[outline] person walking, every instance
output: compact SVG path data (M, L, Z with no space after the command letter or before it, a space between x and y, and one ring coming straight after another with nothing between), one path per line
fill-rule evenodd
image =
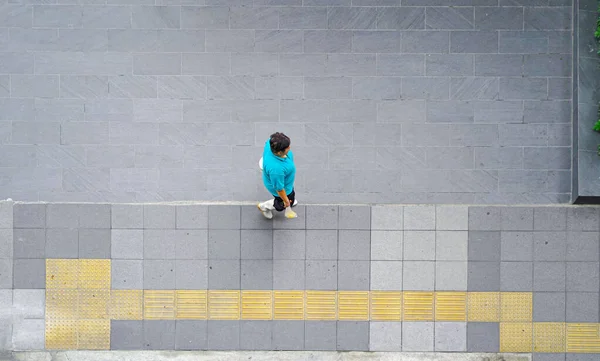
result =
M272 219L273 215L273 210L280 212L286 209L286 217L295 219L296 215L290 208L296 205L294 185L296 170L293 154L290 148L291 141L289 137L282 133L276 132L269 137L265 144L262 159L262 177L264 186L275 198L258 204L257 207L266 219Z

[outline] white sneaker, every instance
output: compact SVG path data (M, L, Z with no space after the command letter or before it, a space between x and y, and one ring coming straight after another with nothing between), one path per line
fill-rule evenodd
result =
M291 206L291 207L295 207L298 203L299 202L295 199L292 205Z
M274 218L273 217L273 215L270 209L263 208L259 202L257 205L257 207L261 212L265 218L270 219Z

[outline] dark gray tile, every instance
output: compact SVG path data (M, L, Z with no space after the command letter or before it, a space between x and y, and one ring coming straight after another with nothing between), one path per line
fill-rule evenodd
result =
M566 266L565 262L534 262L534 291L550 292L548 291L563 292L566 290L565 282L566 278Z
M208 230L201 229L195 230L192 229L188 230L174 230L176 259L208 259Z
M533 322L565 322L566 306L566 294L563 292L533 292Z
M337 267L337 261L314 261L310 260L306 262L306 278L305 283L306 289L315 290L338 290Z
M263 229L249 230L241 229L241 259L273 259L273 231L269 229Z
M175 260L145 260L143 262L144 272L143 277L144 289L171 290L176 288L175 265Z
M144 205L143 212L143 223L145 229L174 229L176 226L176 210L175 206L165 205L154 205Z
M323 260L336 260L338 257L338 230L306 230L306 259Z
M208 288L208 260L175 260L175 267L176 289L199 290L203 290Z
M233 260L239 260L241 255L240 252L241 243L239 226L237 230L209 229L208 234L208 258L213 259L222 260L226 259Z
M111 327L110 342L111 350L144 350L144 326L144 321L115 320L111 320Z
M46 229L46 239L45 246L46 250L45 253L47 258L78 258L78 229L73 229L62 228L58 229Z
M79 218L79 228L94 228L109 229L111 226L111 204L80 204L78 208Z
M259 211L256 206L241 206L241 229L246 230L262 230L264 229L269 230L273 228L273 221L265 218Z
M171 350L175 348L176 320L143 320L144 334L143 344L145 350Z
M77 204L48 204L46 208L46 228L79 228L79 208Z
M15 203L13 206L13 222L15 228L44 228L46 225L46 204L25 204Z
M534 353L532 356L532 361L566 361L566 354L562 353Z
M593 261L597 262L599 260L600 252L600 232L584 232L574 231L572 232L567 232L567 240L566 257L567 261Z
M586 231L600 231L600 225L599 221L600 219L599 212L598 208L593 207L584 207L578 208L573 207L567 209L567 230Z
M306 221L307 229L316 230L338 230L338 206L306 206Z
M248 290L273 290L273 260L241 260L241 289Z
M14 229L13 234L13 255L15 259L20 258L45 258L45 229Z
M370 261L338 261L338 287L340 290L359 291L368 291L370 288Z
M501 261L533 261L533 232L513 231L503 231L501 234Z
M207 321L203 320L176 320L175 341L175 350L207 350Z
M240 261L236 260L209 260L209 269L208 271L209 281L208 285L209 289L222 290L239 290L241 285L240 282Z
M209 229L216 229L239 230L241 226L241 210L240 206L226 205L228 206L214 205L210 205L208 211L208 225Z
M176 259L176 243L174 238L174 230L156 229L145 229L143 232L143 247L144 259Z
M499 323L483 323L467 322L467 352L499 352Z
M339 229L350 230L370 230L371 222L371 206L339 206Z
M599 306L599 292L566 292L566 322L598 322Z
M469 261L499 261L501 257L501 233L498 231L469 231L468 246L468 257Z
M533 262L501 262L501 284L500 291L511 292L531 292L533 289Z
M273 289L278 290L305 290L305 260L273 260Z
M588 354L578 353L567 353L566 356L566 361L595 361L597 358L597 354L593 354L589 353Z
M286 350L295 351L304 349L304 337L305 333L304 326L304 321L273 321L272 349L277 350Z
M111 233L110 229L79 229L79 258L96 259L111 259Z
M240 321L220 321L208 320L208 350L240 350Z
M13 290L13 259L0 259L0 289Z
M566 261L566 250L567 236L566 232L534 232L534 261Z
M599 275L600 271L598 262L566 262L566 288L567 292L597 292L600 288Z
M533 230L533 208L525 207L515 207L510 206L506 207L501 207L501 217L502 219L501 224L502 230L507 231L529 231Z
M337 324L337 339L336 346L338 351L368 351L369 343L369 322L338 321Z
M17 289L45 289L46 275L45 259L15 259L13 265L13 286Z
M475 231L478 230L495 231L501 230L501 207L469 207L469 230Z
M370 260L370 231L358 230L339 230L338 249L339 260Z
M306 230L274 230L273 235L273 259L305 259L306 239Z
M305 321L305 350L324 351L332 351L336 350L337 321Z
M534 230L549 231L562 231L566 230L567 226L567 215L566 208L562 207L535 207L534 210Z
M270 321L240 321L240 350L272 350L272 329L273 323Z
M500 290L500 262L470 261L472 262L468 262L468 285L467 287L468 291L485 291L496 292Z
M202 205L177 205L176 208L176 227L179 229L208 229L208 206Z

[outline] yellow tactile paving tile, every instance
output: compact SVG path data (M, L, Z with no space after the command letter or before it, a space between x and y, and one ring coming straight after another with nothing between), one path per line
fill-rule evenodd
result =
M565 352L566 346L566 327L565 323L557 322L555 323L551 322L537 322L533 324L534 340L534 352L547 353L561 353Z
M78 289L78 307L77 309L78 319L108 319L109 315L110 290L90 289Z
M84 289L110 289L111 285L111 261L106 259L81 259L79 264L78 287Z
M337 291L306 291L305 300L305 320L337 320Z
M156 319L163 319L168 320L175 319L175 290L144 290L144 318L149 320Z
M234 290L236 291L208 291L208 318L211 320L240 320L240 291Z
M77 333L78 325L78 321L73 319L58 319L46 318L45 323L45 345L46 349L61 350L77 349L78 341Z
M273 318L276 320L304 320L304 291L273 291L273 301L274 305L273 307L274 311Z
M403 292L403 321L434 321L434 292L414 292Z
M533 327L532 323L501 322L500 325L500 352L532 352L533 336Z
M402 292L388 291L370 291L370 319L376 321L402 321Z
M78 349L83 350L106 350L110 349L110 320L78 320Z
M273 312L272 291L241 291L241 318L245 320L271 320L273 317Z
M567 337L566 348L566 352L571 353L600 353L600 323L589 324L583 323L572 323L567 325L566 331Z
M208 308L208 296L206 290L176 290L176 319L202 320L207 318Z
M46 259L46 289L74 289L78 288L79 267L80 263L78 259Z
M466 321L467 315L467 292L436 292L435 299L435 321Z
M78 303L79 293L77 289L47 289L45 294L46 298L45 305L45 319L61 320L76 319L78 315L78 311L79 301Z
M369 321L369 291L340 291L338 294L338 320L357 321Z
M469 322L498 322L500 319L500 292L469 292L467 296L467 303L468 307L467 312L467 318Z
M531 322L533 318L533 310L532 293L528 292L502 292L500 296L500 322Z
M110 295L110 301L109 310L110 318L116 320L143 320L143 290L111 290Z

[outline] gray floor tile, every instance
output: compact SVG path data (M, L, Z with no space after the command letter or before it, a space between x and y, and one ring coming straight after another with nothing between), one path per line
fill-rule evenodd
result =
M497 292L500 288L500 262L488 262L472 261L468 263L468 291L483 292Z
M527 207L501 207L501 229L504 231L533 231L533 208Z
M149 350L171 350L175 348L175 337L176 329L175 320L143 320L144 336L143 340L144 344L144 349Z
M377 205L372 207L372 222L371 226L372 230L392 230L394 231L403 230L403 206Z
M393 260L400 261L403 257L403 241L404 231L371 231L371 260Z
M234 260L209 260L208 281L208 289L236 290L240 289L241 284L240 261Z
M305 321L305 350L310 351L332 351L336 350L336 343L337 321Z
M79 229L79 238L78 242L79 248L79 258L90 259L111 259L111 229Z
M44 350L44 342L45 334L44 336L45 324L43 319L23 319L14 321L13 326L12 342L14 351L33 351L37 350L41 351Z
M402 322L370 322L369 351L394 351L399 352L402 348Z
M13 202L1 202L0 205L0 229L14 228L13 227Z
M403 268L402 261L371 261L371 279L370 284L371 290L402 290L402 281L403 279L402 274Z
M0 329L0 348L3 350L9 350L13 348L13 342L12 338L13 332L13 321L12 320L4 322L3 328Z
M13 228L9 229L0 229L0 258L13 258L14 251L13 246L14 241L13 238Z
M339 260L370 260L370 231L354 230L339 230L338 248Z
M143 277L144 289L167 290L176 289L175 264L175 260L144 260L144 275Z
M143 275L144 277L143 261L141 260L111 260L111 287L114 289L144 289Z
M597 232L600 231L600 221L599 212L598 208L592 207L571 207L567 209L567 230L584 231L593 231Z
M533 322L565 322L566 308L566 294L563 292L533 292Z
M566 322L598 322L599 306L599 292L566 292Z
M567 213L566 208L562 207L535 207L534 210L534 230L547 231L565 231L567 227Z
M310 260L306 261L305 282L306 289L315 290L338 290L337 267L337 261L320 261Z
M600 232L582 232L574 231L567 233L567 242L566 257L567 261L598 261L600 254L599 246L600 244Z
M23 289L44 289L46 281L45 263L45 259L15 259L13 266L13 275L14 279L13 284L14 288Z
M306 259L311 260L336 260L338 257L338 230L306 230Z
M270 321L240 321L240 350L272 350L272 329L273 323Z
M275 230L273 233L273 259L279 260L288 259L286 260L297 259L305 259L306 249L306 230Z
M272 338L272 349L277 350L287 350L291 351L304 349L304 337L305 333L304 326L304 321L273 321L272 330L273 331Z
M111 350L140 350L144 349L144 326L143 328L144 321L135 321L111 320L111 335L110 340Z
M339 230L371 230L371 206L339 206Z
M79 228L111 229L111 204L80 204L78 209L79 215Z
M435 260L436 254L436 235L435 231L404 231L404 247L403 254L404 260L424 260L431 261Z
M241 232L241 259L262 259L266 260L273 259L273 230L243 230Z
M199 290L208 289L208 260L175 260L175 275L176 289Z
M566 261L566 250L567 236L566 232L534 232L534 261Z
M451 261L468 261L468 231L438 231L436 234L436 260Z
M143 229L143 211L144 209L142 204L113 204L111 210L111 229Z
M143 230L115 229L111 230L111 259L143 259Z
M370 284L370 261L338 261L338 288L341 290L352 290L360 291L364 290L368 292Z
M566 262L566 288L567 292L597 292L600 288L600 270L598 262Z
M218 229L233 230L239 230L241 227L241 207L239 206L228 205L224 206L218 205L210 205L208 208L208 225L209 229L214 230Z
M435 206L424 206L421 205L417 206L404 206L404 230L416 230L431 231L436 229L436 213Z
M229 260L239 260L241 256L241 244L239 227L238 230L208 229L208 255L209 259L222 260L228 259Z
M176 205L176 227L179 229L208 229L208 206L204 205Z
M241 288L245 290L273 290L273 260L241 260Z
M338 321L337 324L337 351L368 351L369 347L369 322Z
M305 290L305 260L273 260L273 289L278 290Z
M298 217L294 219L288 219L284 217L284 212L275 212L272 222L273 224L273 229L278 230L306 230L306 206L298 205L293 208Z
M436 230L440 231L460 231L468 229L468 206L456 206L436 205Z
M566 361L566 354L562 353L534 353L532 356L532 361Z
M565 283L566 277L566 266L565 262L534 262L534 291L551 292L549 291L560 292L564 292L566 289Z
M21 318L30 319L43 319L45 314L45 290L39 289L14 289L13 294L12 301L13 315Z
M403 261L403 290L424 291L433 291L435 287L435 261Z
M435 322L435 352L466 352L467 335L467 322Z
M176 225L176 207L169 205L145 204L143 210L144 229L175 229Z
M197 230L174 230L175 244L176 259L208 259L208 230L199 229Z
M241 229L246 230L273 230L273 221L265 218L257 208L257 207L253 205L251 206L241 206Z
M417 351L428 351L430 352L434 350L434 322L402 322L402 351L406 352Z
M474 206L469 208L469 230L475 231L479 230L484 231L499 231L501 228L501 207L482 207Z
M148 229L143 231L143 241L144 259L148 260L175 259L176 257L176 246L174 230L154 229Z
M459 261L436 261L435 290L442 291L467 291L468 271L468 263Z
M587 354L567 353L566 356L566 361L595 361L597 358L597 354Z
M46 228L79 228L79 206L76 204L64 204L58 203L56 204L48 204L46 207Z
M14 247L14 258L45 258L45 229L16 229L13 231Z
M501 234L501 261L533 261L533 232L513 231L503 231Z
M60 229L47 229L46 232L45 253L47 258L78 258L78 229L70 229L62 228Z
M469 261L499 261L501 254L501 233L496 231L469 231L468 247Z
M175 341L175 350L207 350L207 321L203 320L176 320Z
M501 262L501 278L500 291L515 292L531 292L533 288L533 262Z
M13 264L14 260L10 259L0 259L0 289L13 289Z
M15 228L44 228L46 225L46 204L23 204L15 203L13 206L13 222Z
M306 223L307 229L320 230L338 230L338 206L306 206Z
M499 323L481 323L469 322L467 325L467 352L499 352Z
M13 294L14 290L10 289L0 289L0 311L1 309L0 314L4 317L10 315L11 310L13 307ZM34 290L37 291L42 291L40 290Z
M240 350L240 321L218 321L208 320L208 350Z

